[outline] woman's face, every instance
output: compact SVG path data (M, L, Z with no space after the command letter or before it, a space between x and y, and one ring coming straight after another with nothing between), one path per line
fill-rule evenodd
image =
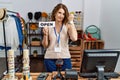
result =
M59 22L62 22L63 21L65 16L65 12L64 9L60 8L57 12L55 16L55 20Z

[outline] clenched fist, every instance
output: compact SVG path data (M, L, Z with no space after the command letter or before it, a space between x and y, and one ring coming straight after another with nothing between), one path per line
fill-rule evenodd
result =
M75 20L74 19L74 14L69 14L68 20L71 21Z
M46 26L43 28L43 32L45 36L46 35L47 37L48 33L48 27Z

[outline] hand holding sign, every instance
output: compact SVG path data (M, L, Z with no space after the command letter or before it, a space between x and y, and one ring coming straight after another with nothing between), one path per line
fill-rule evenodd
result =
M55 27L55 21L51 21L47 22L39 22L39 27L44 27L43 30L44 35L46 35L47 37L48 33L48 27Z
M47 22L39 22L39 27L45 27L46 26L51 27L55 27L55 21L51 21Z
M43 32L46 37L48 34L48 26L46 26L43 28Z

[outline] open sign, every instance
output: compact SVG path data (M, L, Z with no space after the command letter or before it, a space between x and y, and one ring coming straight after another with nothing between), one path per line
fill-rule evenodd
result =
M46 26L51 27L55 27L55 21L51 21L47 22L39 22L39 27L45 27Z

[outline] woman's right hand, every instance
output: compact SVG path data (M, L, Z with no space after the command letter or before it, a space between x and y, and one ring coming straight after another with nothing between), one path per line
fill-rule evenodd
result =
M46 36L48 36L48 26L45 26L43 29L43 34Z

